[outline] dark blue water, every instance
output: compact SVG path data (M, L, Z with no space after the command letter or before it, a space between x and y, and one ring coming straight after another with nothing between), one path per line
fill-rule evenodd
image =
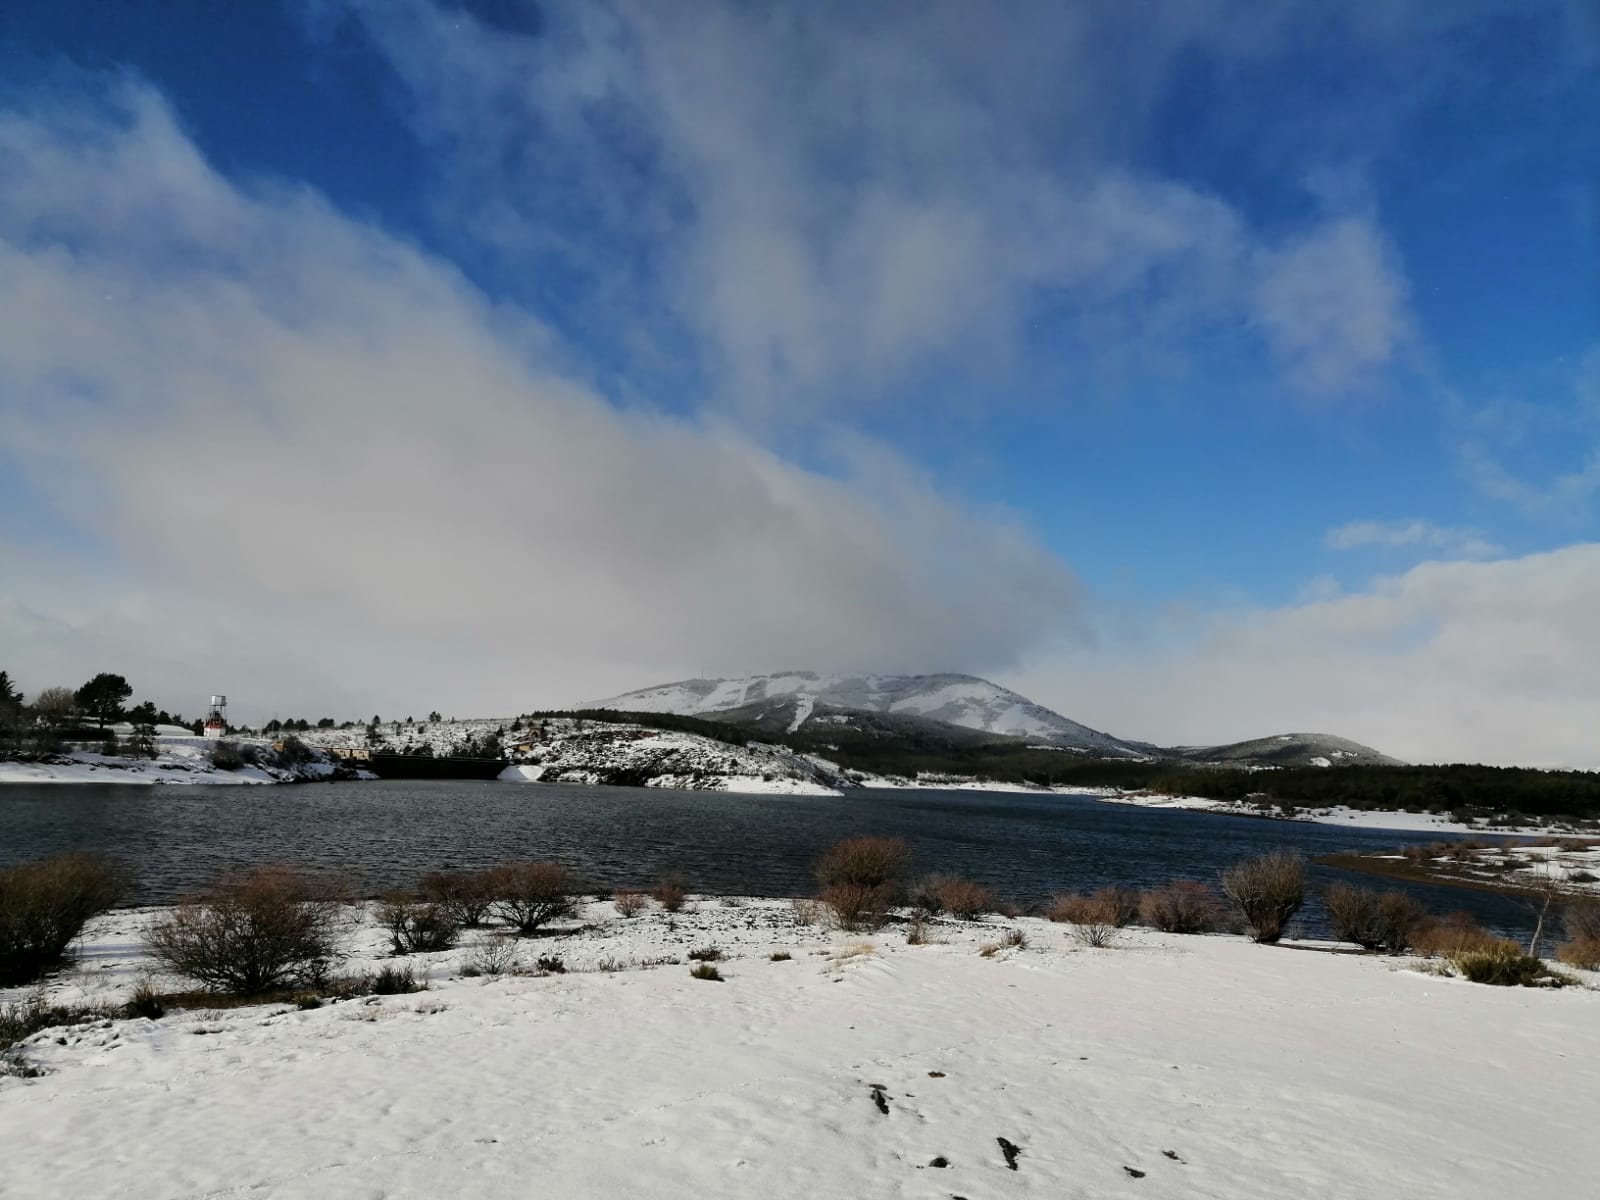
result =
M955 873L981 881L1026 907L1057 893L1118 883L1144 887L1178 877L1212 881L1231 862L1285 846L1311 857L1340 851L1386 848L1434 838L1291 822L1111 805L1073 796L937 791L863 791L843 797L764 797L648 789L478 782L387 781L370 783L261 787L49 785L0 785L0 866L70 850L101 850L122 859L137 871L136 903L167 901L227 870L274 861L342 872L365 895L410 886L429 869L480 867L518 857L562 861L596 886L645 886L666 871L681 872L695 891L781 896L812 893L811 864L831 841L861 832L904 837L913 848L915 873ZM1510 932L1532 927L1529 912L1519 901L1461 889L1405 885L1434 911L1467 910L1491 927ZM1316 883L1351 876L1327 868L1312 867ZM1320 930L1320 913L1312 903L1305 916L1307 932Z

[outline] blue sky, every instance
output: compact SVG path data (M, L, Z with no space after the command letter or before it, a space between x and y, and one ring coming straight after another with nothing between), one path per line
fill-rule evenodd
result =
M426 708L550 704L704 669L959 669L1008 679L1075 717L1128 736L1192 742L1319 722L1411 756L1566 762L1585 758L1587 631L1560 622L1599 598L1590 564L1600 486L1599 21L1584 3L1021 5L997 14L967 5L537 4L308 0L279 6L117 3L12 5L1 31L0 237L12 286L41 331L0 341L0 533L19 567L0 586L21 677L43 687L119 646L179 708L200 646L273 711L319 704ZM465 555L461 526L514 592L540 594L535 619L440 582L389 605L398 546L412 568ZM295 672L236 643L264 619L301 649ZM368 531L343 557L301 541L320 521ZM432 649L415 680L385 664L421 636ZM380 430L329 460L327 430ZM182 610L183 638L144 624Z

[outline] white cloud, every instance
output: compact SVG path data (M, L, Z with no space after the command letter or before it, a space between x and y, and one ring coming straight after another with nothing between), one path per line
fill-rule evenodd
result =
M1037 665L1010 680L1041 701L1105 729L1169 744L1214 744L1276 732L1311 731L1346 735L1409 761L1464 761L1600 769L1600 691L1600 640L1594 636L1594 614L1600 611L1600 544L1579 544L1554 552L1491 562L1428 562L1357 593L1275 609L1218 614L1185 648L1145 655L1122 647L1101 655L1077 654Z
M1029 320L1069 317L1086 353L1181 348L1193 335L1253 328L1295 383L1322 394L1360 387L1393 361L1409 329L1400 263L1369 214L1332 211L1271 234L1254 228L1228 200L1191 183L1138 170L1129 151L1185 54L1251 57L1292 38L1292 9L1197 4L1135 14L1115 6L1019 6L1002 21L973 4L807 5L803 14L721 2L679 7L622 2L544 10L535 33L512 31L425 0L347 2L411 90L416 127L448 164L450 224L537 268L557 258L593 284L592 301L633 329L687 331L713 390L747 411L857 402L927 376L1008 364L1020 350Z
M25 464L29 480L68 521L106 540L129 571L93 576L66 610L51 598L68 592L62 556L4 574L4 640L69 646L80 675L117 640L187 664L189 691L245 689L215 675L264 657L231 637L321 660L297 689L280 669L260 675L258 704L320 710L355 692L362 705L522 708L697 669L739 671L795 662L854 667L921 667L940 654L950 663L998 664L1069 628L1077 610L1073 577L1005 514L967 510L877 448L877 470L805 471L727 427L637 409L622 413L548 365L561 357L549 332L487 301L447 265L292 188L235 188L209 169L150 90L126 84L92 114L79 107L0 118L0 396L0 444Z
M1454 558L1487 558L1502 554L1502 549L1490 541L1477 529L1458 527L1444 527L1422 519L1389 521L1356 521L1332 529L1325 536L1323 545L1332 550L1351 550L1372 547L1387 549L1411 549L1440 554Z

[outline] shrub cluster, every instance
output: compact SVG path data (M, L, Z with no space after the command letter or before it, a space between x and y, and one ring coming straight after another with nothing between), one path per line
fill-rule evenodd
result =
M1464 977L1473 982L1501 986L1533 986L1546 981L1559 982L1558 977L1552 975L1541 959L1524 953L1517 943L1502 939L1495 939L1487 946L1461 949L1449 955L1449 962Z
M1160 887L1145 892L1140 896L1139 913L1143 923L1163 932L1179 934L1201 934L1215 932L1220 926L1222 915L1220 900L1213 890L1202 882L1191 880L1174 880Z
M666 912L675 913L681 910L687 898L686 882L679 874L668 874L659 879L650 893Z
M1411 947L1414 933L1426 916L1423 906L1406 893L1394 890L1384 892L1336 882L1323 890L1323 901L1331 931L1338 940L1353 942L1364 949L1399 954Z
M1236 864L1222 873L1222 890L1242 914L1254 941L1261 943L1275 943L1282 937L1287 925L1303 904L1306 890L1305 868L1302 859L1292 852L1279 850Z
M615 892L614 902L618 912L622 917L629 919L636 917L648 908L648 899L643 893L629 890Z
M846 928L854 929L880 926L901 895L905 873L910 860L909 846L901 839L876 836L860 836L836 842L817 861L815 872L823 901L831 907L839 923Z
M68 854L0 870L0 987L30 982L67 959L68 949L90 919L113 908L127 889L124 873L108 859L93 854Z
M563 865L549 862L506 863L491 869L489 886L494 898L494 910L521 935L531 935L548 922L571 915L575 910L577 889L571 870Z
M976 882L951 876L933 875L921 879L912 889L910 899L916 907L932 915L946 913L961 919L974 919L996 909L995 898L991 890Z
M238 995L257 995L275 990L322 984L338 956L344 906L332 889L288 867L268 867L225 878L203 893L185 899L146 929L145 940L154 958L169 970L197 981L208 989Z
M1450 959L1461 953L1493 948L1500 940L1483 930L1469 913L1457 912L1441 917L1426 917L1412 929L1410 939L1413 949L1418 955Z
M424 875L421 881L421 893L424 899L445 910L460 928L478 928L484 924L495 902L495 877L491 871L440 871Z
M444 951L453 948L460 934L461 926L454 913L444 905L404 895L391 895L381 900L376 910L377 921L389 932L393 952L398 955Z
M1557 949L1558 958L1566 964L1590 970L1600 970L1600 898L1586 897L1569 902L1564 913L1564 927L1567 940Z

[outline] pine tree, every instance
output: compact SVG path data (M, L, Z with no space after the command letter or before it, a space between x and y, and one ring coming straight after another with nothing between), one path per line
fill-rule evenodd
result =
M123 715L123 705L132 693L132 689L123 676L109 673L99 673L79 689L75 696L78 706L97 719L102 730L108 721L115 721Z
M23 695L12 683L6 671L0 669L0 710L22 706Z

